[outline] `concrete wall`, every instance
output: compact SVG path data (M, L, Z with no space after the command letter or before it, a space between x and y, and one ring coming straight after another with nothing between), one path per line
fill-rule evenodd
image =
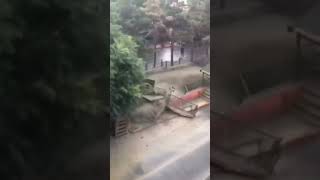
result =
M304 1L298 0L261 0L267 5L268 5L277 12L286 15L296 16L304 14L317 0L302 0Z
M295 50L295 36L286 32L286 25L292 22L290 19L271 14L259 17L244 20L228 25L212 28L213 36L214 51L215 53L212 65L213 71L213 82L211 83L215 98L213 105L220 111L226 111L231 108L231 106L239 104L244 97L244 93L240 79L240 73L248 71L257 71L261 68L265 68L265 67L277 69L277 76L272 76L275 72L270 71L253 77L256 81L267 82L272 86L282 82L286 82L294 79L296 54Z

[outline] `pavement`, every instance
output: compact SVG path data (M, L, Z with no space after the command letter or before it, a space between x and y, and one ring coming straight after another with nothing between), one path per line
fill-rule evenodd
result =
M169 179L178 180L182 179L197 180L201 180L207 178L210 174L210 115L209 111L210 107L206 107L198 112L197 117L193 119L178 117L164 123L159 124L143 131L128 135L115 139L111 139L110 146L110 176L111 180L148 180Z

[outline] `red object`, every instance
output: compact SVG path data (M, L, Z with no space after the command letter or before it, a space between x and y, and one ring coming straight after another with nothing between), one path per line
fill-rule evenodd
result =
M178 107L183 105L187 102L193 101L194 100L202 96L205 90L205 88L198 88L196 89L191 91L185 94L184 96L180 97L180 99L174 99L169 103L173 106ZM183 101L180 100L182 99Z
M239 107L239 109L233 113L231 115L232 120L239 121L256 121L268 119L278 114L283 113L290 109L299 99L302 95L302 91L300 87L296 86L284 89L270 96L257 101Z
M246 124L248 125L255 122L274 119L275 116L285 112L289 110L303 95L302 88L299 86L292 87L288 87L281 90L271 95L246 104L240 105L237 110L227 116L233 121L217 121L217 123L212 126L218 131L225 128L235 127L240 125Z

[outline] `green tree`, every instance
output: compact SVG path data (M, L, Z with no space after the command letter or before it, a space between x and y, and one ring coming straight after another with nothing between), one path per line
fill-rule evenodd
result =
M195 41L199 41L204 37L210 34L210 0L189 0L189 7L190 7L186 15L186 19L187 19L192 29L192 33Z
M116 23L118 23L117 19L119 11L115 7L112 11L110 27L110 37L111 35L110 44L110 75L111 97L111 108L112 117L115 119L121 115L123 115L129 111L137 101L138 98L141 97L141 91L140 86L144 78L143 69L143 61L138 57L137 52L138 45L137 44L132 37L121 32L122 27ZM115 6L117 4L112 4Z
M161 17L165 16L164 15L164 12L161 5L162 5L161 0L146 0L143 4L143 8L141 8L145 13L148 16L152 19L154 24L159 21L161 21Z
M72 1L50 0L32 0L28 1L10 0L0 0L0 52L1 64L0 94L1 100L0 121L1 125L0 138L6 139L6 145L0 144L1 150L6 149L2 156L7 156L8 161L2 161L0 166L5 168L7 164L16 164L10 168L13 172L0 168L0 174L22 175L25 167L33 168L37 171L43 171L39 168L45 168L55 148L69 137L78 137L80 131L84 134L83 129L92 129L92 136L96 135L98 120L97 115L104 113L106 99L100 98L104 96L99 92L105 78L105 69L102 63L105 56L105 48L106 44L105 37L106 30L105 25L105 17L99 9L102 5L100 0L89 1L85 0ZM89 126L85 123L89 120L82 118L83 113L88 115L90 120ZM30 158L35 162L43 162L36 165L30 164ZM38 155L33 156L21 152L33 152ZM83 137L83 144L88 141ZM8 150L8 144L13 145ZM30 146L23 145L30 144Z
M195 45L199 45L204 37L209 36L210 34L210 0L188 0L188 3L189 9L185 15L185 19L187 20L190 27L190 33L191 37L185 36L185 32L180 38L184 39L191 40L192 47L191 51L192 55L191 56L193 62L194 54L194 47Z

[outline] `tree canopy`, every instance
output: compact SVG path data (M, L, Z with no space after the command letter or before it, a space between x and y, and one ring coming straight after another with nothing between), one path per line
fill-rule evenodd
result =
M133 37L122 32L122 27L119 23L119 19L120 15L119 9L112 7L118 5L115 3L111 5L111 9L110 34L110 77L111 97L112 117L115 118L128 112L133 106L141 95L140 86L144 78L143 69L143 63L142 59L138 57L137 50L138 46Z
M96 115L105 112L105 103L104 94L99 93L105 77L105 69L102 63L105 56L106 38L105 17L99 9L102 5L100 0L84 0L72 1L50 0L32 0L28 1L10 0L0 0L0 49L1 67L0 91L1 103L0 119L1 126L0 137L6 139L7 145L0 145L2 156L7 156L8 161L1 161L1 167L5 167L9 164L16 164L8 169L0 168L0 174L20 175L25 167L15 159L20 154L28 167L37 169L46 167L46 157L50 157L48 153L53 151L66 137L78 135L79 128L96 129L97 127L92 127L99 121ZM37 159L43 163L35 167L28 164L30 159ZM91 125L84 124L89 120L81 117L84 113L90 116ZM36 155L32 156L26 152L35 152ZM8 150L8 144L13 145ZM40 152L47 155L41 156Z

